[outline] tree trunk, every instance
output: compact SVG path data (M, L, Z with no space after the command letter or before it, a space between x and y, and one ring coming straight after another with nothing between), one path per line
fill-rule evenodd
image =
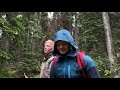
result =
M113 73L114 77L116 73L116 71L115 67L112 66L115 64L115 58L113 57L115 57L113 53L112 39L111 30L109 20L108 12L102 12L102 15L104 27L106 38L106 43L107 47L108 57L110 61L110 67L112 68L110 68Z
M77 13L75 13L74 16L74 21L73 22L74 26L73 31L73 35L74 39L77 44L78 46L79 44L78 40L79 34L79 30L77 26L78 25L77 21L78 17L77 19ZM73 17L73 16L72 15L72 17Z

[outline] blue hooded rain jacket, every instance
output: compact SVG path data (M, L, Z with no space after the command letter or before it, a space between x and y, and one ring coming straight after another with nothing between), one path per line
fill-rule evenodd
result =
M78 64L76 58L76 52L78 49L78 47L76 43L75 43L73 38L68 30L63 29L58 31L57 32L55 35L54 39L55 43L54 50L53 54L59 56L59 58L57 62L56 63L56 67L54 70L53 66L51 66L51 70L50 75L51 78L56 78L54 77L59 78L81 78L83 77L81 73L80 72ZM90 78L98 78L100 77L99 73L96 68L96 66L93 60L90 56L86 55L84 55L85 65L86 67L85 68L87 72L87 77ZM72 47L72 51L71 51L66 55L61 55L57 49L56 46L56 42L60 40L65 41L71 45Z

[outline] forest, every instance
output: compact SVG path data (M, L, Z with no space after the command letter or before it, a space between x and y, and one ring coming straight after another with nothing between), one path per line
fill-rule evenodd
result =
M80 50L84 50L87 54L91 56L95 62L102 78L119 78L120 76L120 29L120 12L0 12L0 78L21 78L24 76L24 72L29 78L39 78L40 68L40 66L44 56L43 49L43 44L47 39L51 39L53 40L55 32L61 29L68 29L72 35L75 41L78 45Z

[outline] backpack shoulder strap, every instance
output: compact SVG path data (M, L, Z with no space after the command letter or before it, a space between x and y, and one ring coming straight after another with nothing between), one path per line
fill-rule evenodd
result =
M53 74L55 78L56 76L56 62L57 62L59 57L57 56L56 55L53 59L52 64L53 70Z
M53 58L52 65L54 69L56 67L56 63L58 60L58 56L56 56Z
M76 55L79 68L84 78L88 77L87 76L84 70L85 64L83 55L86 53L83 51L77 51Z

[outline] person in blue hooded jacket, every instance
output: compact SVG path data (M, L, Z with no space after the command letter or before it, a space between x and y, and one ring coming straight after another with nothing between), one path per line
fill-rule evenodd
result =
M53 65L51 65L50 78L83 78L82 74L80 73L78 64L76 58L76 53L78 49L78 47L74 40L69 31L65 29L60 29L62 30L57 31L54 37L54 42L55 42L53 54L56 56L60 56L59 57L56 63L56 68L53 68ZM100 78L100 75L96 67L96 65L91 57L87 55L84 55L85 69L87 74L87 78Z

